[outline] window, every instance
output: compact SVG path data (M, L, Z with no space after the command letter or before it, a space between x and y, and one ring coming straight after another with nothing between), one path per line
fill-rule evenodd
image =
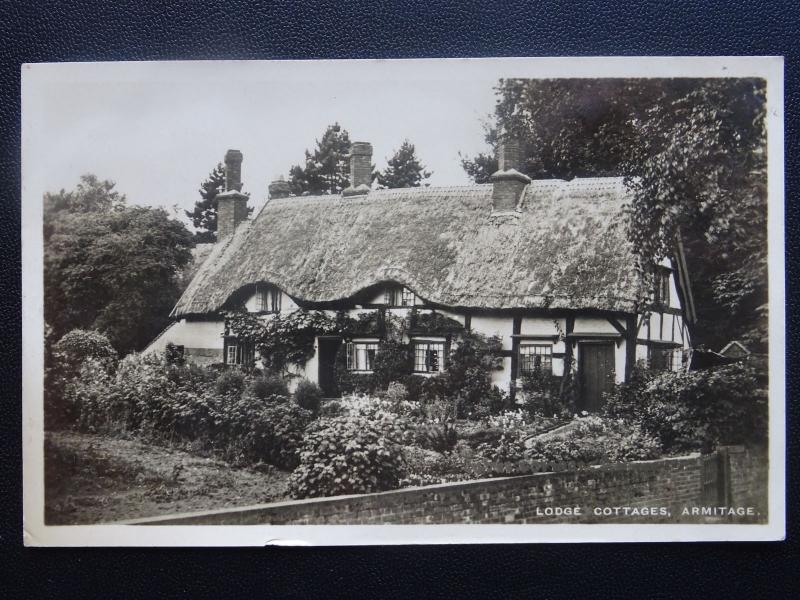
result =
M400 307L411 307L417 305L416 296L412 291L405 287L399 286L387 288L384 295L384 303L389 306Z
M273 286L258 288L258 312L280 312L281 308L281 293L279 289Z
M238 357L238 345L234 344L228 344L226 354L226 364L231 365L239 364L237 361Z
M249 367L254 365L255 361L255 349L252 343L239 341L232 337L226 344L225 349L225 365L244 365Z
M648 351L648 364L650 369L656 370L673 371L679 368L682 362L682 350L679 348L664 348L650 347Z
M440 372L444 370L445 347L444 342L426 341L414 341L414 371L427 373L432 372Z
M351 342L347 344L347 369L351 371L372 371L374 363L374 359L378 349L378 342Z
M659 270L655 275L654 303L660 305L669 306L670 302L670 288L669 284L670 278L670 272L667 270Z
M415 306L415 295L408 289L404 287L401 292L401 299L400 306Z
M519 371L520 375L528 375L538 371L548 373L552 373L552 346L543 344L521 344L519 350Z

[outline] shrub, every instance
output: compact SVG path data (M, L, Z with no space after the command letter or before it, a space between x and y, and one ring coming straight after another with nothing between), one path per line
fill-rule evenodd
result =
M766 395L760 392L753 369L746 363L736 363L712 369L682 373L666 372L658 374L648 382L641 396L637 419L643 429L659 437L665 448L673 451L700 450L708 451L718 444L766 444L768 412Z
M634 420L642 413L644 391L648 383L656 373L648 370L641 360L633 369L627 381L615 384L611 393L604 394L603 403L603 415L613 418Z
M505 410L508 410L512 405L510 395L506 394L496 386L492 386L486 394L478 402L474 407L473 412L466 414L467 418L476 419L483 419L500 413Z
M442 453L452 451L458 440L458 436L455 427L452 422L443 422L439 423L433 423L423 424L418 427L416 431L416 441L421 448L431 450Z
M289 491L293 497L300 498L376 492L397 488L403 469L403 457L400 447L381 425L363 417L338 417L317 420L307 428L299 465L289 478Z
M411 402L420 402L422 398L422 391L424 383L429 379L420 375L416 375L412 374L405 377L400 382L405 386L407 394L407 399Z
M323 417L333 417L344 416L345 410L340 401L336 400L327 400L322 402L320 406L319 415Z
M488 337L472 332L465 332L451 352L445 374L447 386L447 392L450 397L457 400L460 418L471 415L476 415L476 407L493 394L498 394L491 380L493 371L502 369L501 340L496 336Z
M412 373L413 367L413 357L411 347L407 344L392 340L388 340L381 343L375 357L373 367L373 376L375 385L377 389L385 390L393 382L399 382Z
M105 426L109 420L121 420L122 415L119 414L119 403L115 402L116 398L112 391L112 377L100 362L90 358L83 362L79 376L66 383L62 392L64 415L68 415L68 421L80 429L94 431Z
M74 425L79 417L76 411L76 398L69 399L65 397L67 387L80 374L85 361L92 361L92 370L100 369L106 374L113 372L118 360L117 353L105 335L97 331L76 329L66 333L49 351L45 374L44 397L45 429L54 429ZM99 371L94 376L100 376Z
M241 372L229 371L219 374L214 370L191 365L185 366L169 365L163 355L131 355L121 362L114 377L102 377L90 361L86 362L81 375L69 389L71 401L78 407L80 427L87 430L131 430L148 439L188 443L197 449L215 453L230 461L251 464L264 462L290 470L299 462L299 449L302 442L304 429L312 417L310 412L290 402L286 396L271 395L263 399L241 393L245 380Z
M767 437L767 398L759 389L756 375L750 365L744 362L705 370L684 372L653 372L637 371L629 383L618 385L606 399L605 414L615 418L622 418L639 424L643 430L659 438L665 450L672 452L698 450L709 451L719 444L764 444Z
M221 396L231 396L241 394L245 387L246 378L244 373L237 369L227 369L219 374L214 386L217 394Z
M487 427L481 427L468 433L462 435L462 437L469 446L474 449L485 444L487 448L497 446L503 433L503 429L499 427L489 426Z
M177 346L171 342L166 344L164 352L165 359L168 364L175 365L181 365L185 364L185 359L183 351Z
M522 379L522 389L524 401L523 407L533 416L543 416L550 417L563 416L572 414L571 408L561 396L559 382L552 374L541 369L536 369L531 373L524 375Z
M250 393L255 397L261 400L266 400L271 397L276 396L287 397L290 395L288 387L286 383L280 376L267 374L253 378L249 388Z
M299 381L294 394L294 400L297 405L316 415L319 411L320 405L323 395L321 388L316 384L306 379Z
M54 346L54 359L63 377L71 378L79 373L81 366L86 359L90 358L94 360L107 371L112 371L116 366L118 359L117 353L106 336L98 331L75 329L64 335Z
M242 458L249 463L262 461L287 470L294 469L300 462L300 449L303 443L304 429L312 419L312 412L286 401L271 401L267 405L255 406L244 397L240 402L242 406L232 409L237 412L243 432L231 431L233 435L229 440L231 447L235 448L237 443L241 443Z
M394 381L389 384L384 398L390 403L398 406L402 403L407 402L409 394L404 384Z

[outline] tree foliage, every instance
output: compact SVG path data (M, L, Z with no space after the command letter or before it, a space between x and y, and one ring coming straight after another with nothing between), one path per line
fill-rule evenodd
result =
M597 176L624 176L634 196L627 212L630 238L642 258L642 268L672 253L679 232L684 242L700 320L694 342L717 348L736 336L755 348L766 346L766 321L762 312L766 299L765 84L759 79L583 79L530 80L500 79L494 122L487 127L486 140L495 149L500 131L522 137L529 149L522 170L532 178L565 178ZM497 165L487 154L462 159L462 165L475 182L486 182Z
M296 165L290 168L290 184L292 191L295 195L308 194L312 195L329 194L338 194L349 185L349 162L347 157L350 150L351 143L349 135L338 123L328 126L321 139L316 140L316 147L313 153L306 149L304 165Z
M416 155L415 146L406 139L400 147L388 161L388 165L386 169L375 176L380 187L387 188L399 188L418 187L433 174L426 170Z
M113 182L98 180L94 175L84 175L75 191L45 195L44 221L45 225L44 270L45 317L52 339L58 339L72 329L94 329L105 333L117 351L123 354L144 347L168 322L168 314L180 294L177 283L178 273L191 259L192 238L184 225L173 219L162 209L127 206L124 197L115 191Z

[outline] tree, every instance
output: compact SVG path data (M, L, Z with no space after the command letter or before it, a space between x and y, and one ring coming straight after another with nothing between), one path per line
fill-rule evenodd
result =
M415 151L415 146L406 139L401 146L388 161L388 166L384 171L376 175L379 186L386 188L400 188L417 187L421 185L423 180L429 178L432 173L427 171L417 158Z
M221 162L212 170L208 177L201 185L199 192L202 199L195 203L193 210L186 212L187 217L191 218L193 226L197 229L196 238L197 243L206 243L216 241L217 219L217 203L216 196L225 191L225 170Z
M496 90L498 98L493 122L487 128L486 141L495 148L499 131L516 135L527 142L528 154L521 170L533 178L566 178L593 176L623 176L634 195L627 212L629 238L640 255L643 270L672 252L679 232L685 244L700 318L694 341L717 349L735 336L760 349L766 345L766 331L762 308L766 302L766 208L765 179L766 157L764 128L765 90L763 79L675 79L626 79L500 80ZM462 165L474 181L486 181L496 166L486 154L462 160Z
M72 329L94 329L105 333L120 354L143 348L169 321L168 314L179 295L178 275L191 259L192 236L183 224L173 219L162 209L126 206L124 197L115 192L113 182L98 180L94 175L85 175L75 191L45 195L44 289L45 299L45 317L50 339L58 339Z
M351 144L348 132L337 123L327 127L321 139L316 141L317 146L313 154L306 149L304 166L296 165L290 168L290 185L295 195L308 194L312 195L329 194L337 194L349 186L349 165L348 156Z
M216 241L218 203L217 195L225 191L225 168L221 162L212 170L208 177L201 185L199 192L202 199L195 203L193 210L185 212L186 216L192 219L193 226L198 230L195 235L195 242L200 243L212 243ZM253 208L249 206L248 213L252 212Z

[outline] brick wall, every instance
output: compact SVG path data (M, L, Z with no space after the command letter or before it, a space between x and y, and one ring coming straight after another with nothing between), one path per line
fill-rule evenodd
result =
M715 460L697 455L683 457L625 464L605 465L570 472L546 473L445 484L380 493L273 503L245 508L133 521L139 524L366 524L529 523L656 523L753 522L754 518L684 515L684 508L719 505L704 494L704 483L724 485ZM766 487L758 487L766 472L766 465L761 458L743 450L727 453L730 458L730 506L764 506L761 521L766 517Z
M757 511L763 515L767 515L768 503L768 454L766 449L748 450L741 446L730 446L722 449L723 458L727 454L727 471L726 475L727 483L728 503L732 505L746 505L755 506Z

